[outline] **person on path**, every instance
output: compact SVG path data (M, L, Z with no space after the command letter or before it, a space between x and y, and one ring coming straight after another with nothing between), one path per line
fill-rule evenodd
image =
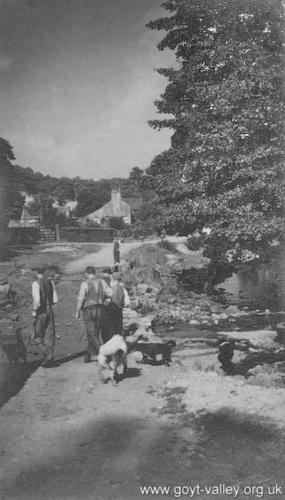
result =
M104 311L102 327L102 338L104 344L113 336L117 334L122 336L123 332L123 308L130 306L130 301L128 293L121 281L122 277L119 272L115 272L112 274L111 283L112 293L111 300L109 304L105 306Z
M58 298L55 286L52 280L45 277L44 276L45 269L41 267L34 269L36 275L36 279L32 284L33 310L32 314L34 319L34 338L39 339L44 350L45 357L41 365L46 367L51 363L54 358L55 332L55 324L53 310L53 305L58 302Z
M120 246L118 238L117 237L114 239L113 248L113 252L114 266L114 270L118 272L120 260Z
M163 228L160 234L161 241L163 242L165 240L166 236L166 232L165 228Z
M96 277L95 272L95 268L92 266L88 266L85 271L86 280L81 285L79 292L77 304L77 308L75 316L77 320L80 316L81 311L83 311L83 319L85 324L88 344L87 346L87 350L84 357L84 362L89 363L93 355L98 356L101 340L102 317L105 298L112 297L112 291L105 281Z

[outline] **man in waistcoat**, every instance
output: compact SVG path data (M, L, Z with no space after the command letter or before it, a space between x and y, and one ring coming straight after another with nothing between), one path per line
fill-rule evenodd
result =
M91 357L98 354L101 343L101 338L102 316L105 299L112 296L112 292L110 288L103 279L98 279L95 274L95 268L92 266L88 266L85 271L86 280L81 285L79 292L77 304L77 308L75 317L78 319L82 310L83 314L83 319L85 324L88 344L84 359L86 363L91 361Z
M58 302L58 299L55 287L53 281L45 277L44 276L45 269L40 267L33 270L36 272L36 279L32 284L33 309L34 329L35 339L39 339L44 350L45 358L41 364L42 366L47 367L52 361L54 357L55 333L55 324L53 310L52 306Z

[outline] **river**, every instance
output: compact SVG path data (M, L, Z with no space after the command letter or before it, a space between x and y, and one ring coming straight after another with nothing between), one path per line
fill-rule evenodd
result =
M261 264L257 267L252 265L248 265L241 267L237 273L235 273L221 284L217 286L217 289L222 290L227 303L234 304L241 306L247 306L251 309L269 309L271 312L285 310L285 298L284 289L285 291L284 268L282 264Z

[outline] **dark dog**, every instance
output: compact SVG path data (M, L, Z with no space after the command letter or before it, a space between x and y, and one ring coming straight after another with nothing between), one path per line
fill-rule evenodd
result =
M150 343L136 342L132 344L128 344L128 348L129 352L134 351L140 351L143 355L143 361L149 358L156 363L158 363L156 357L161 354L162 358L162 362L168 366L170 365L171 361L171 349L176 346L176 341L171 340L166 343Z
M218 346L219 351L218 358L221 364L221 367L226 374L229 375L233 375L234 373L234 363L233 365L232 360L234 353L234 348L235 346L234 341L231 340L221 339Z

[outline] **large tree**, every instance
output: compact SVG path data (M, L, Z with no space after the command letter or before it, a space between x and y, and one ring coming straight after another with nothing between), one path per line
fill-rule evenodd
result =
M207 225L213 229L205 251L212 259L240 261L251 251L263 256L282 238L284 223L283 133L284 111L283 78L284 13L282 0L177 0L167 0L162 5L171 15L149 23L150 29L163 30L167 33L158 46L161 51L166 48L176 51L177 68L160 68L159 73L167 77L169 82L164 93L156 103L159 112L167 114L166 119L152 120L151 125L159 129L168 127L174 130L171 148L156 157L147 171L149 182L159 195L161 201L179 222L177 226L183 232L183 220L195 217L197 229Z
M7 251L8 239L8 225L9 219L20 217L24 201L23 197L19 193L17 189L14 168L11 162L15 159L12 147L8 141L0 137L0 257L4 257Z

